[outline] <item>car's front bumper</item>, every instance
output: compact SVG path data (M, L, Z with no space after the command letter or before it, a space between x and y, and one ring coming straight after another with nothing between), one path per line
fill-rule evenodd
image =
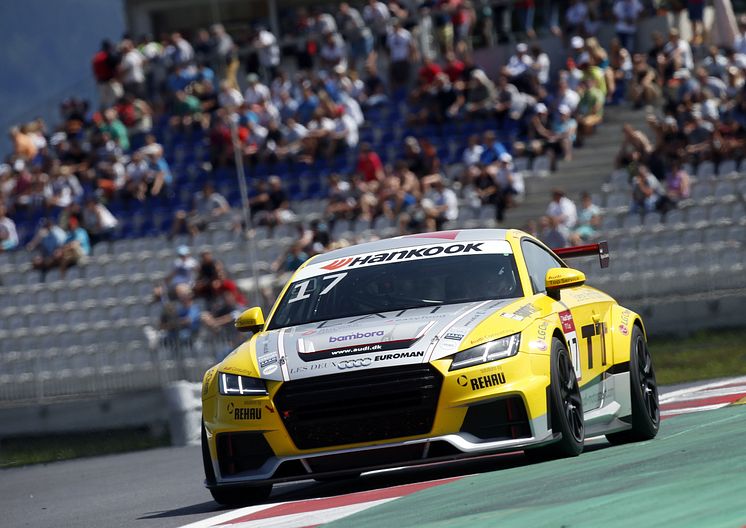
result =
M410 466L483 454L518 450L554 440L547 416L548 361L546 356L523 353L517 356L495 363L448 372L449 361L435 361L429 366L441 379L433 409L432 424L421 434L337 444L324 440L328 445L302 449L296 444L310 441L307 436L301 439L291 424L294 410L288 410L285 395L279 392L281 384L269 387L269 396L254 398L215 396L205 400L203 409L209 449L217 481L207 483L209 487L262 484L357 473L391 467ZM372 409L380 419L370 419L369 426L372 431L385 420L386 409ZM236 414L236 408L245 409Z

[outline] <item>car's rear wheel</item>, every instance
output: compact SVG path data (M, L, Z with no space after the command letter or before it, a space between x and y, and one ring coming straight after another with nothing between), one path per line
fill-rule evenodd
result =
M250 487L212 488L209 490L214 500L221 505L230 506L244 506L258 503L267 499L271 493L272 484ZM202 423L201 430L201 442L203 463L206 481L208 485L215 485L216 479L209 451L204 423Z
M606 435L607 439L612 443L618 444L652 439L657 435L660 423L660 413L657 383L652 361L643 332L638 326L634 326L632 330L630 357L630 382L632 414L631 419L632 429Z
M581 395L575 372L566 347L559 339L554 338L552 342L550 373L551 378L549 394L550 398L548 412L551 418L552 431L561 434L561 438L557 441L548 445L526 450L526 455L535 458L544 459L577 456L582 452L584 444L584 421Z

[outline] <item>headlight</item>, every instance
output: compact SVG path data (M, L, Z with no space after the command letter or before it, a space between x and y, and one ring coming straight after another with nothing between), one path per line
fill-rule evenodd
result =
M219 389L221 395L234 396L259 395L266 395L267 393L265 382L262 379L226 373L220 373L219 380Z
M456 370L513 356L518 352L520 340L520 333L511 335L482 344L460 352L454 355L452 363L449 370Z

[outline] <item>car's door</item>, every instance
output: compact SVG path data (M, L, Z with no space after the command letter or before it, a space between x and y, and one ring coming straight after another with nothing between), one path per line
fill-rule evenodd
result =
M589 287L581 286L562 290L560 303L563 307L559 314L563 332L567 341L570 354L582 392L584 408L586 412L603 405L607 390L603 374L613 362L611 346L607 346L608 328L611 302L609 297ZM547 270L554 267L563 267L563 263L547 250L529 239L524 239L521 244L524 257L534 293L545 292L545 278Z

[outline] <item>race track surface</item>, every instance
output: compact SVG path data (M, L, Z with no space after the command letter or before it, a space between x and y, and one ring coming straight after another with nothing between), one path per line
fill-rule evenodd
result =
M746 404L746 378L679 389L663 397L665 419L658 439L638 444L611 447L602 438L590 441L585 453L577 458L530 464L522 454L493 456L410 471L392 471L369 474L355 480L320 484L298 483L277 486L268 503L240 510L221 509L201 485L202 472L199 448L169 448L0 471L0 525L11 527L107 527L111 526L174 527L195 523L195 528L219 525L237 528L267 527L302 528L341 519L332 526L432 526L632 526L746 526Z

